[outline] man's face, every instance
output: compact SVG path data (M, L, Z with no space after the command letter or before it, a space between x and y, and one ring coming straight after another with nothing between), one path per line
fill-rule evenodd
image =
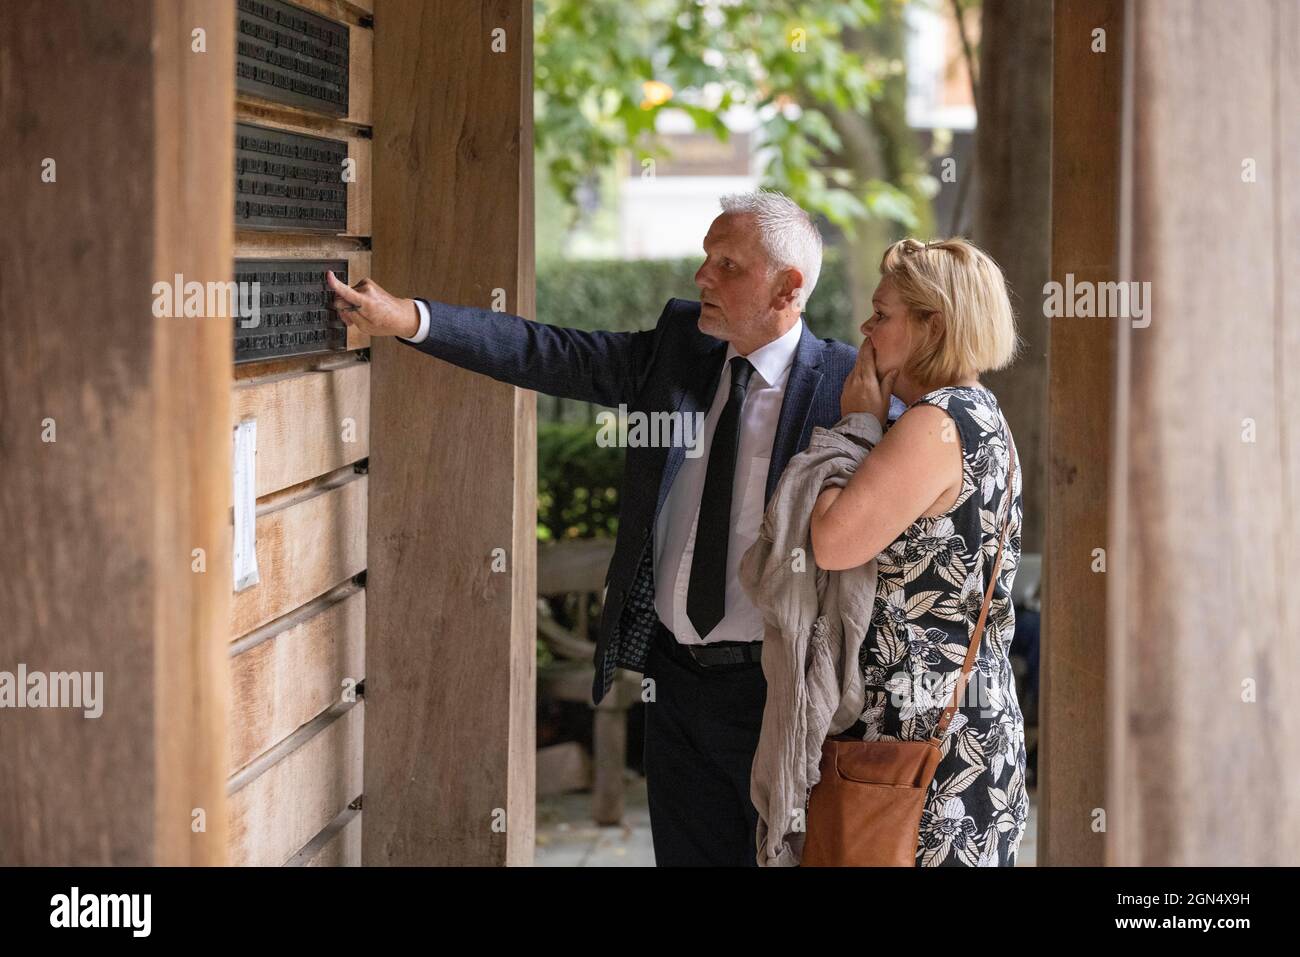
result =
M714 220L703 242L706 259L693 278L700 290L702 308L698 324L701 331L716 338L736 344L737 348L747 345L746 353L774 338L781 333L781 273L773 269L761 244L755 213L723 213Z

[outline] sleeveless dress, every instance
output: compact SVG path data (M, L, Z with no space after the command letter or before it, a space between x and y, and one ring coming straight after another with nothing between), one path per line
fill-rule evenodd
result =
M932 736L944 709L950 703L972 637L996 554L1004 499L1012 495L1007 539L984 633L966 690L942 740L941 759L927 795L916 854L916 866L1013 866L1027 822L1024 727L1008 655L1014 629L1011 588L1019 558L1022 511L1020 467L1011 490L1006 489L1010 436L993 393L982 387L947 387L930 392L915 402L946 410L962 447L962 489L954 506L942 515L917 519L878 558L878 579L873 616L860 652L866 691L862 718L844 733L867 740L924 740Z

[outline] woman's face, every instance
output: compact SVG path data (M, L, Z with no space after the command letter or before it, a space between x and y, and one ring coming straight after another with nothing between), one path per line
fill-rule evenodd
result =
M913 349L920 341L921 322L910 315L910 311L887 278L881 281L872 296L873 313L859 329L872 344L878 374L883 375L889 372L903 369Z

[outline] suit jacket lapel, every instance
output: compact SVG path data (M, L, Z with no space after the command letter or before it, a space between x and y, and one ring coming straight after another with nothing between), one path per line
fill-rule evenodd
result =
M799 442L812 409L812 400L824 375L821 367L825 345L810 330L805 322L787 382L772 449L772 454L765 489L765 504L769 500L786 465L797 452Z

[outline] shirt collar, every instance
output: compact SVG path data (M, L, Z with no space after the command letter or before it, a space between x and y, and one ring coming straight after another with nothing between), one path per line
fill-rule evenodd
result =
M802 335L804 320L801 316L785 334L753 351L746 358L768 386L778 385L787 375L792 364ZM729 343L723 365L729 365L731 359L739 355L733 344Z

